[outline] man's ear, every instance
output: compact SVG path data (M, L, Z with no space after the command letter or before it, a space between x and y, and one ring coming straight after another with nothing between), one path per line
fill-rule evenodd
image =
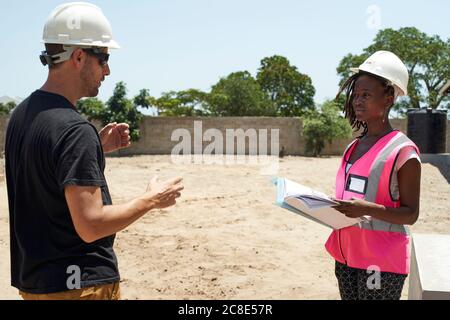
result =
M72 53L71 60L72 64L78 69L81 69L85 63L86 59L86 54L82 49L78 48Z

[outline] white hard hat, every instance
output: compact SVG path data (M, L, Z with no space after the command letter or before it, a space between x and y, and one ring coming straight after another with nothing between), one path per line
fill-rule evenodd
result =
M49 44L61 44L67 46L102 47L117 49L121 48L113 39L111 25L100 8L92 4L84 2L73 2L60 5L53 10L48 18L44 28L43 37L43 42Z
M371 56L358 68L350 68L351 71L357 73L361 71L367 72L381 77L389 81L394 87L396 92L396 96L406 96L409 78L408 71L403 62L394 53L387 51L377 51Z

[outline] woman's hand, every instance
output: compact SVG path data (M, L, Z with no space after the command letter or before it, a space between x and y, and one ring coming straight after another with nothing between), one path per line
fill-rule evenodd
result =
M377 204L360 199L353 198L350 200L344 200L332 199L340 204L332 207L336 209L336 210L344 214L350 218L358 218L366 215L370 217L372 210L378 208Z

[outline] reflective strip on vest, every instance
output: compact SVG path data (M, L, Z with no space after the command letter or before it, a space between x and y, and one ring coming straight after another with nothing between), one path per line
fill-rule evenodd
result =
M367 201L374 203L376 198L380 180L387 159L393 150L402 144L406 143L410 141L407 136L401 135L399 138L392 142L385 148L380 153L375 160L371 168L370 173L368 179L368 184L366 193L364 199ZM409 230L404 225L394 224L376 219L373 218L368 221L363 221L359 223L359 228L377 231L397 232L404 234L409 236Z

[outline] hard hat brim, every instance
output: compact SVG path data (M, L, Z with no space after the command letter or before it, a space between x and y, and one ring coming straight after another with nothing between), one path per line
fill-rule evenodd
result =
M382 75L380 75L371 71L362 70L359 68L349 68L350 71L356 74L360 72L361 71L365 72L381 77L385 79ZM407 96L407 89L405 88L400 87L399 85L394 82L391 83L398 88L400 92L399 91L399 96ZM387 79L386 79L386 80L391 81Z
M69 41L62 43L60 42L62 41L57 40L45 39L47 40L42 40L41 43L52 44L59 44L69 46L93 47L97 47L113 49L119 49L121 48L119 44L116 41L112 40L106 43L97 41L98 42L92 42L88 43L75 41Z
M121 47L116 41L112 40L111 39L110 44L108 47L110 49L120 49Z

